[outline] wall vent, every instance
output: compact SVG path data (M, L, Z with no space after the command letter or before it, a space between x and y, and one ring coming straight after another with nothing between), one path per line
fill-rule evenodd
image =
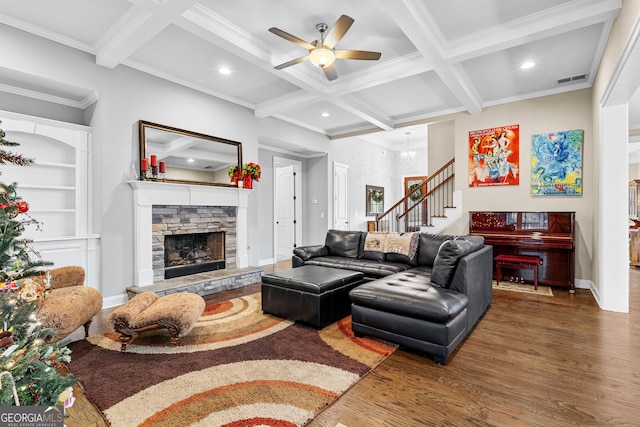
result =
M573 82L581 80L585 80L587 76L587 74L581 74L573 76L559 79L557 81L558 84L562 84L574 81Z

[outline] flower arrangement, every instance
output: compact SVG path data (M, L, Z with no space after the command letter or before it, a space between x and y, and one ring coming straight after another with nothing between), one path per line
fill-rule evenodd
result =
M240 171L239 170L237 165L233 165L235 166L231 166L228 170L228 174L231 183L236 184L239 182L237 181L243 180L242 172Z
M238 166L231 166L228 170L228 174L231 183L236 184L240 181L258 181L261 177L261 170L260 165L256 163L251 162L244 164L241 170L239 170Z
M243 171L243 176L247 176L251 177L252 180L257 181L261 178L261 170L260 165L252 162L248 163L244 163L242 171Z

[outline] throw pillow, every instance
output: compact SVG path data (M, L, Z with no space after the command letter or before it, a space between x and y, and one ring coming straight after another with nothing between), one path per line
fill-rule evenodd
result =
M441 244L435 259L431 275L431 284L437 287L448 288L453 277L459 259L470 251L472 244L465 240L457 239L455 240L447 240Z
M420 233L420 238L417 264L423 266L428 266L432 267L433 265L439 249L443 242L447 240L453 240L456 236L448 235L435 235L427 233Z

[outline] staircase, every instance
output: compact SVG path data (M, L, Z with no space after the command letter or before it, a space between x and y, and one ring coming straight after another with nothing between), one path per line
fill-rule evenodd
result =
M375 225L377 231L399 232L418 231L437 234L459 220L462 216L462 196L460 191L454 191L455 159L452 159L446 164L420 184L414 187L409 193L381 215L376 216Z

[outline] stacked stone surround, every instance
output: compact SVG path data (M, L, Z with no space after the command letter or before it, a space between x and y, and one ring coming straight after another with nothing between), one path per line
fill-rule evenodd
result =
M166 235L215 232L225 232L225 254L226 268L231 270L236 268L236 230L237 208L233 206L189 206L167 205L152 205L152 255L153 277L154 283L164 282L164 240Z

